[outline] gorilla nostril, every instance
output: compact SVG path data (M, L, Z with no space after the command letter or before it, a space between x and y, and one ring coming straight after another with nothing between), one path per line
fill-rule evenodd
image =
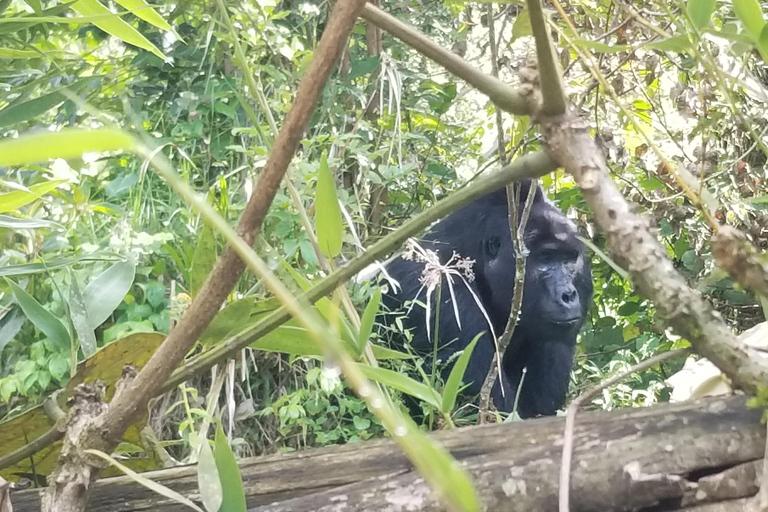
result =
M563 293L561 298L562 298L563 303L567 303L566 304L574 302L576 298L577 294L575 290L571 290L571 291Z

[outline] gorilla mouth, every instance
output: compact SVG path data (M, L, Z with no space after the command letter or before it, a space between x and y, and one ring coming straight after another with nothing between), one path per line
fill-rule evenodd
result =
M549 323L557 326L566 327L571 327L576 325L581 319L580 317L577 317L569 319L552 319L548 321Z

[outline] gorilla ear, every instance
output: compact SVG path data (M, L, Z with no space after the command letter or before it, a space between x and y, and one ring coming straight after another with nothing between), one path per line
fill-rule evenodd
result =
M483 253L490 259L496 258L498 254L501 247L501 241L500 237L490 237L483 240Z

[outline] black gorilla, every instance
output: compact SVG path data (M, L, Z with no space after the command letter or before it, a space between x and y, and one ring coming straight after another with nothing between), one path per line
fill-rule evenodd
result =
M555 206L545 198L538 185L524 237L528 251L522 309L510 346L519 347L513 356L502 358L501 384L497 378L492 395L497 410L511 412L523 370L527 368L519 398L517 410L521 417L553 414L564 405L572 366L577 335L585 319L593 291L590 268L574 224ZM515 255L510 235L506 191L504 187L458 210L434 226L419 243L423 248L436 250L443 265L456 252L460 257L475 260L473 267L475 279L469 284L482 304L497 336L501 336L510 313L515 277ZM475 348L464 377L468 395L478 395L494 354L494 343L486 318L465 285L453 276L453 287L462 327L457 324L446 279L442 278L439 328L438 359L445 362L456 352L465 348L478 333L485 331ZM390 290L383 298L390 311L405 310L413 298L425 303L426 292L420 280L424 263L397 257L387 265L387 272L402 286L398 294ZM432 354L433 345L426 328L426 309L417 303L411 307L403 325L413 332L412 347L421 354ZM519 214L531 189L530 180L521 184ZM434 336L434 304L431 309L430 332Z

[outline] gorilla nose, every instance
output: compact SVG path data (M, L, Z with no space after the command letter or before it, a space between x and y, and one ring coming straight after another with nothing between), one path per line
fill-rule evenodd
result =
M577 293L575 288L570 288L572 289L563 292L561 296L562 302L566 305L570 305L577 300Z

